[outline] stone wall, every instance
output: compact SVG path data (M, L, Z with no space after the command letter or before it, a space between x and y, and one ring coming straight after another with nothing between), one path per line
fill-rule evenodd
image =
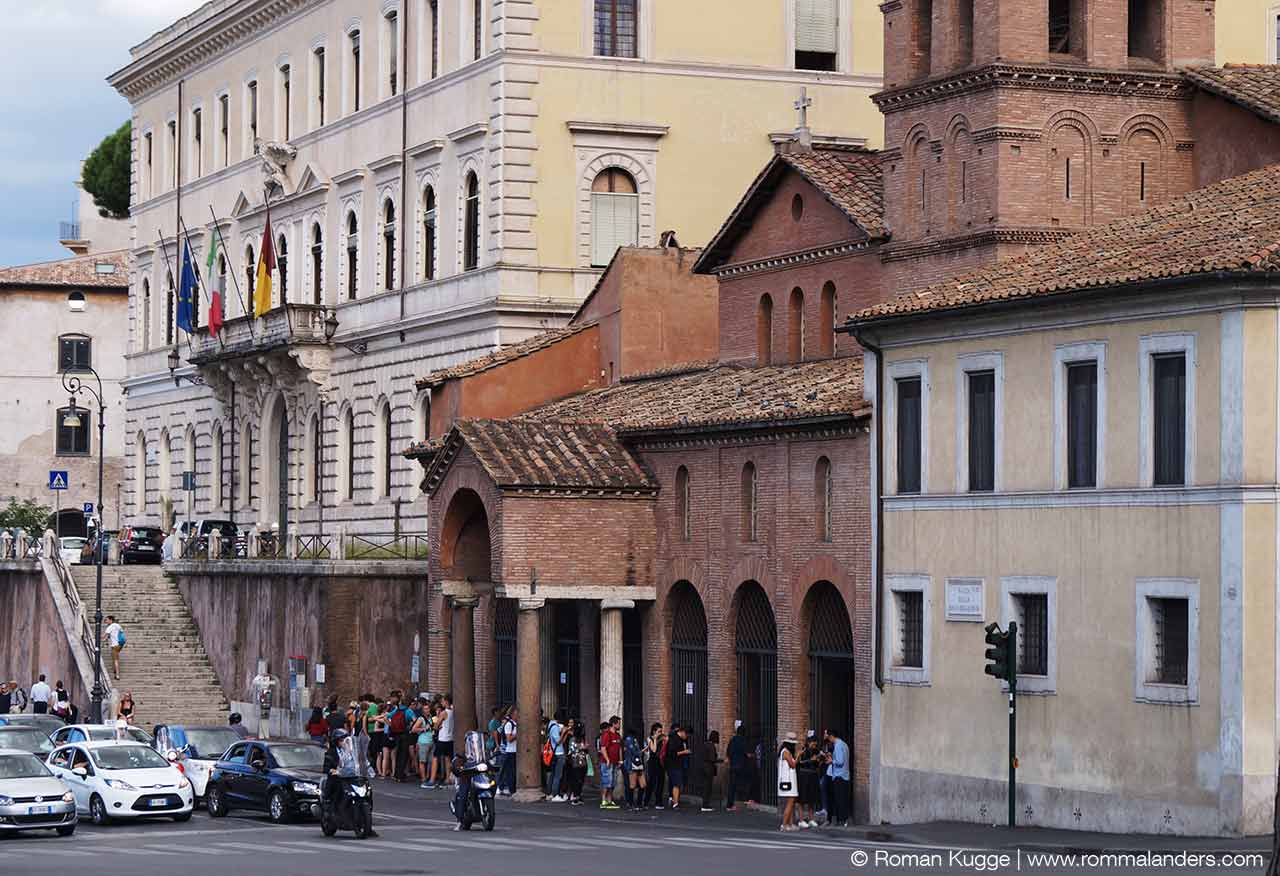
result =
M36 562L1 562L0 567L0 643L0 678L7 680L16 679L23 688L28 691L41 673L45 674L51 687L60 679L64 682L73 703L87 713L90 693L85 689L40 565Z
M262 562L173 564L172 571L195 619L210 660L229 700L250 699L250 684L260 658L267 659L270 672L285 682L289 657L306 655L310 682L314 686L316 663L326 664L326 683L312 688L311 701L317 703L335 695L346 701L367 690L384 695L392 688L409 686L415 633L419 633L423 654L422 678L426 679L426 568L421 562Z

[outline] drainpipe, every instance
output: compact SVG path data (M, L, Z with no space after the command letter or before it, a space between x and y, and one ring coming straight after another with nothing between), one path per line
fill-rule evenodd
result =
M406 260L407 238L409 232L407 186L408 177L407 164L407 135L408 131L407 112L408 72L409 68L408 47L409 17L409 3L400 3L401 63L398 69L401 80L400 85L402 130L401 135L401 180L399 252L400 277L399 318L403 322L406 312L406 289L410 275L409 268Z
M883 641L884 631L884 567L883 434L883 419L881 415L884 408L883 351L872 343L857 329L850 332L856 341L875 356L875 405L873 413L875 432L875 460L874 473L875 495L875 528L874 547L875 577L874 586L875 600L874 633L874 680L877 690L884 691Z

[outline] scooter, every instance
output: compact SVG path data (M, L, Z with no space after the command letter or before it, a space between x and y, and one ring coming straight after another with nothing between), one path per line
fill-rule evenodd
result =
M372 805L372 790L366 778L331 775L326 778L326 782L339 782L342 787L334 802L326 785L320 803L312 805L312 814L319 818L322 832L326 836L334 836L338 830L353 830L358 839L364 839L373 834Z
M494 795L495 783L490 773L488 763L481 762L463 770L463 774L470 777L470 784L464 811L460 817L461 830L469 830L474 823L479 822L485 831L492 831L495 825L496 813ZM455 803L451 800L450 808L456 818L458 814L455 808Z

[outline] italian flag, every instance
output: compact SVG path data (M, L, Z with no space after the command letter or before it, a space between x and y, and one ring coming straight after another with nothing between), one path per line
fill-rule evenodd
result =
M216 337L220 331L223 321L223 306L222 301L225 290L221 289L222 277L214 273L218 251L218 238L216 230L210 233L208 251L206 277L212 280L217 276L217 281L209 283L211 290L211 297L209 315L207 323L210 335Z

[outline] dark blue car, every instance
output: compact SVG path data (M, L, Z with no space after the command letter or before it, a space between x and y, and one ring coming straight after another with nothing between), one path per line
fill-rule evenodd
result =
M223 817L233 809L265 811L275 823L287 822L297 817L310 815L312 805L319 803L323 769L324 747L318 744L307 742L249 740L231 745L214 767L205 791L206 808L212 817Z

